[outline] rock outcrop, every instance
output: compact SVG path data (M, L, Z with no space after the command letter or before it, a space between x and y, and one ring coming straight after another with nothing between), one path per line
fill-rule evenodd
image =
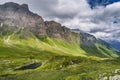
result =
M87 33L81 32L80 33L80 41L81 45L91 47L95 47L95 42L96 44L97 40L94 36Z
M120 69L116 69L116 70L111 73L110 74L112 75L108 75L108 73L106 73L100 74L98 80L120 80Z
M98 40L92 35L79 30L80 29L72 29L73 32L80 34L80 44L81 46L92 47L94 48L95 46L95 44Z
M46 33L44 22L42 18L41 16L40 18L40 16L36 14L31 12L31 10L30 12L27 4L25 4L19 5L19 4L11 2L7 3L6 3L2 5L0 5L0 21L1 27L4 27L4 25L8 25L9 27L8 31L9 30L14 31L17 29L21 28L25 28L29 30L35 34L38 35L38 34L41 35L45 35ZM9 26L15 27L11 29L12 28Z
M67 41L68 42L75 42L79 43L80 39L80 35L71 31L72 30L66 27L61 25L61 24L54 21L47 21L45 22L46 28L46 32L49 37L55 38Z

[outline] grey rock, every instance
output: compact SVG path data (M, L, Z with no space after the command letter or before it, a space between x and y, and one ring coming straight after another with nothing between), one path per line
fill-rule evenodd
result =
M110 75L109 80L120 80L120 75L114 75L116 76L111 76Z
M68 42L75 42L79 43L80 39L80 35L71 31L72 30L66 27L61 25L61 24L54 21L47 21L45 22L47 35L50 37L59 39L64 40Z
M89 47L95 47L95 42L96 44L97 40L94 36L87 33L81 32L80 33L80 41L81 45Z
M33 12L29 11L28 6L29 5L25 4L20 5L16 3L10 2L8 3L6 3L2 5L0 5L0 24L4 24L10 26L8 27L13 26L11 27L15 26L17 28L13 29L12 30L12 31L16 30L16 29L24 27L25 28L29 30L35 34L43 35L47 34L46 33L44 22L41 16L37 15L38 14L32 13Z

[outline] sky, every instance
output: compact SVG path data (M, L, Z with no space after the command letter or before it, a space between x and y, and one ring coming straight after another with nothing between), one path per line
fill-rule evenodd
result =
M81 30L92 34L98 38L100 38L106 40L115 40L120 41L120 2L117 0L119 2L115 2L113 1L115 0L111 0L115 3L110 4L106 6L96 6L93 8L92 9L86 0L0 0L0 4L2 4L6 2L15 2L21 4L25 3L29 5L29 9L33 12L38 14L44 18L46 20L54 20L61 23L61 24L66 26L72 29L76 29L76 28Z

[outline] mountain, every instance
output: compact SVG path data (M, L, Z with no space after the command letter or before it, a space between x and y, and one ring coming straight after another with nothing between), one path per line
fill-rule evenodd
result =
M17 3L9 2L2 5L0 5L0 80L100 80L109 79L113 80L117 78L119 80L119 76L120 68L119 70L120 61L119 54L117 54L116 50L108 43L103 40L95 38L94 36L88 33L86 33L78 29L70 29L65 26L63 26L59 23L54 21L44 21L42 17L30 11L27 4L18 5Z
M75 42L79 44L80 38L79 39L79 34L77 34L71 31L72 30L68 28L64 26L63 27L60 23L53 21L45 21L46 28L46 32L49 37L58 39L67 41L68 42L72 42L70 43Z
M113 3L118 2L120 1L120 0L87 0L87 1L89 4L91 8L93 8L97 6L106 6Z
M15 31L20 28L24 28L29 30L35 34L44 35L46 34L45 29L45 25L43 20L42 17L41 17L38 15L29 11L28 6L27 4L23 4L21 5L11 2L10 3L6 3L2 5L0 5L0 21L1 27L4 26L10 25L8 26L10 27L5 27L8 29L3 29L8 32Z
M110 44L115 47L119 52L120 50L120 42L119 41L111 40L113 41L108 41L109 43Z
M106 45L99 42L94 36L84 32L80 31L80 33L76 32L74 31L76 30L72 30L66 27L61 25L60 23L53 21L44 21L41 16L38 15L30 11L27 4L24 4L20 5L16 3L10 2L2 5L0 5L0 29L1 45L2 55L3 53L5 54L6 53L12 55L13 55L13 52L11 50L6 50L9 48L15 49L16 53L19 53L16 55L21 55L20 49L21 50L22 48L23 52L22 54L26 54L28 52L34 52L38 53L38 51L42 53L46 52L47 53L52 53L61 55L65 55L81 56L93 56L105 58L110 57L108 58L116 57L118 56L114 50L109 50L109 49ZM4 53L4 49L5 51L6 49L5 53ZM33 51L30 50L32 49ZM51 55L53 54L48 54Z
M87 1L91 8L95 8L97 6L104 6L104 7L110 4L117 3L115 2L120 2L120 0L87 0ZM107 44L109 44L118 50L120 50L120 45L119 47L120 43L120 42L116 41L117 40L113 40L111 41L107 41ZM116 17L113 18L116 19L112 22L115 23L119 23L120 20Z
M100 39L94 38L96 37L92 35L84 32L78 29L72 29L72 31L80 34L80 46L85 52L90 53L86 55L93 55L103 57L103 55L109 56L113 56L114 54L111 53L118 53L115 51L117 51L114 47L105 41Z

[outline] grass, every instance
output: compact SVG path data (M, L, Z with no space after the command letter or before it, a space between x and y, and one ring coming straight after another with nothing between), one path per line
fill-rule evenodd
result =
M3 54L13 54L13 53L21 55L26 54L28 52L35 52L37 53L42 51L43 53L43 51L47 51L51 53L59 54L60 55L75 56L85 56L85 52L81 49L80 49L79 45L74 43L72 44L73 43L68 43L64 41L55 39L52 39L48 37L45 38L47 39L43 39L39 38L42 40L40 40L36 38L34 38L35 36L33 38L23 39L15 38L17 39L12 38L8 41L10 42L5 42L3 38L1 38L1 47L0 45L1 49L0 47L1 50L0 55Z
M105 73L106 73L107 76L113 75L113 73L112 72L117 69L120 69L120 63L119 58L112 59L114 58L112 57L117 57L111 50L107 49L104 45L96 44L98 51L84 47L87 50L85 50L82 48L76 43L69 43L65 41L56 39L50 38L46 36L37 36L37 37L31 34L26 38L22 37L22 40L20 36L23 34L13 34L7 42L5 40L11 35L7 35L5 36L0 38L0 80L85 80L97 80L99 75ZM36 69L24 70L15 70L15 69L30 63L34 63L36 62L41 62L42 64L41 66Z
M42 66L41 66L36 69L16 71L14 71L15 68L23 65L29 63L31 63L31 60L26 58L12 58L14 59L9 58L6 60L1 62L0 65L4 68L1 70L6 70L1 73L3 74L0 74L0 80L11 80L9 79L16 80L57 80L82 80L84 78L88 80L97 80L99 75L102 74L106 73L107 76L113 75L113 73L111 73L117 69L120 69L119 65L120 65L119 57L118 59L109 59L99 60L101 59L96 60L88 58L82 57L77 57L59 56L51 56L51 57L46 60L48 61L41 59L43 58L36 58L32 61L37 62L42 62Z

